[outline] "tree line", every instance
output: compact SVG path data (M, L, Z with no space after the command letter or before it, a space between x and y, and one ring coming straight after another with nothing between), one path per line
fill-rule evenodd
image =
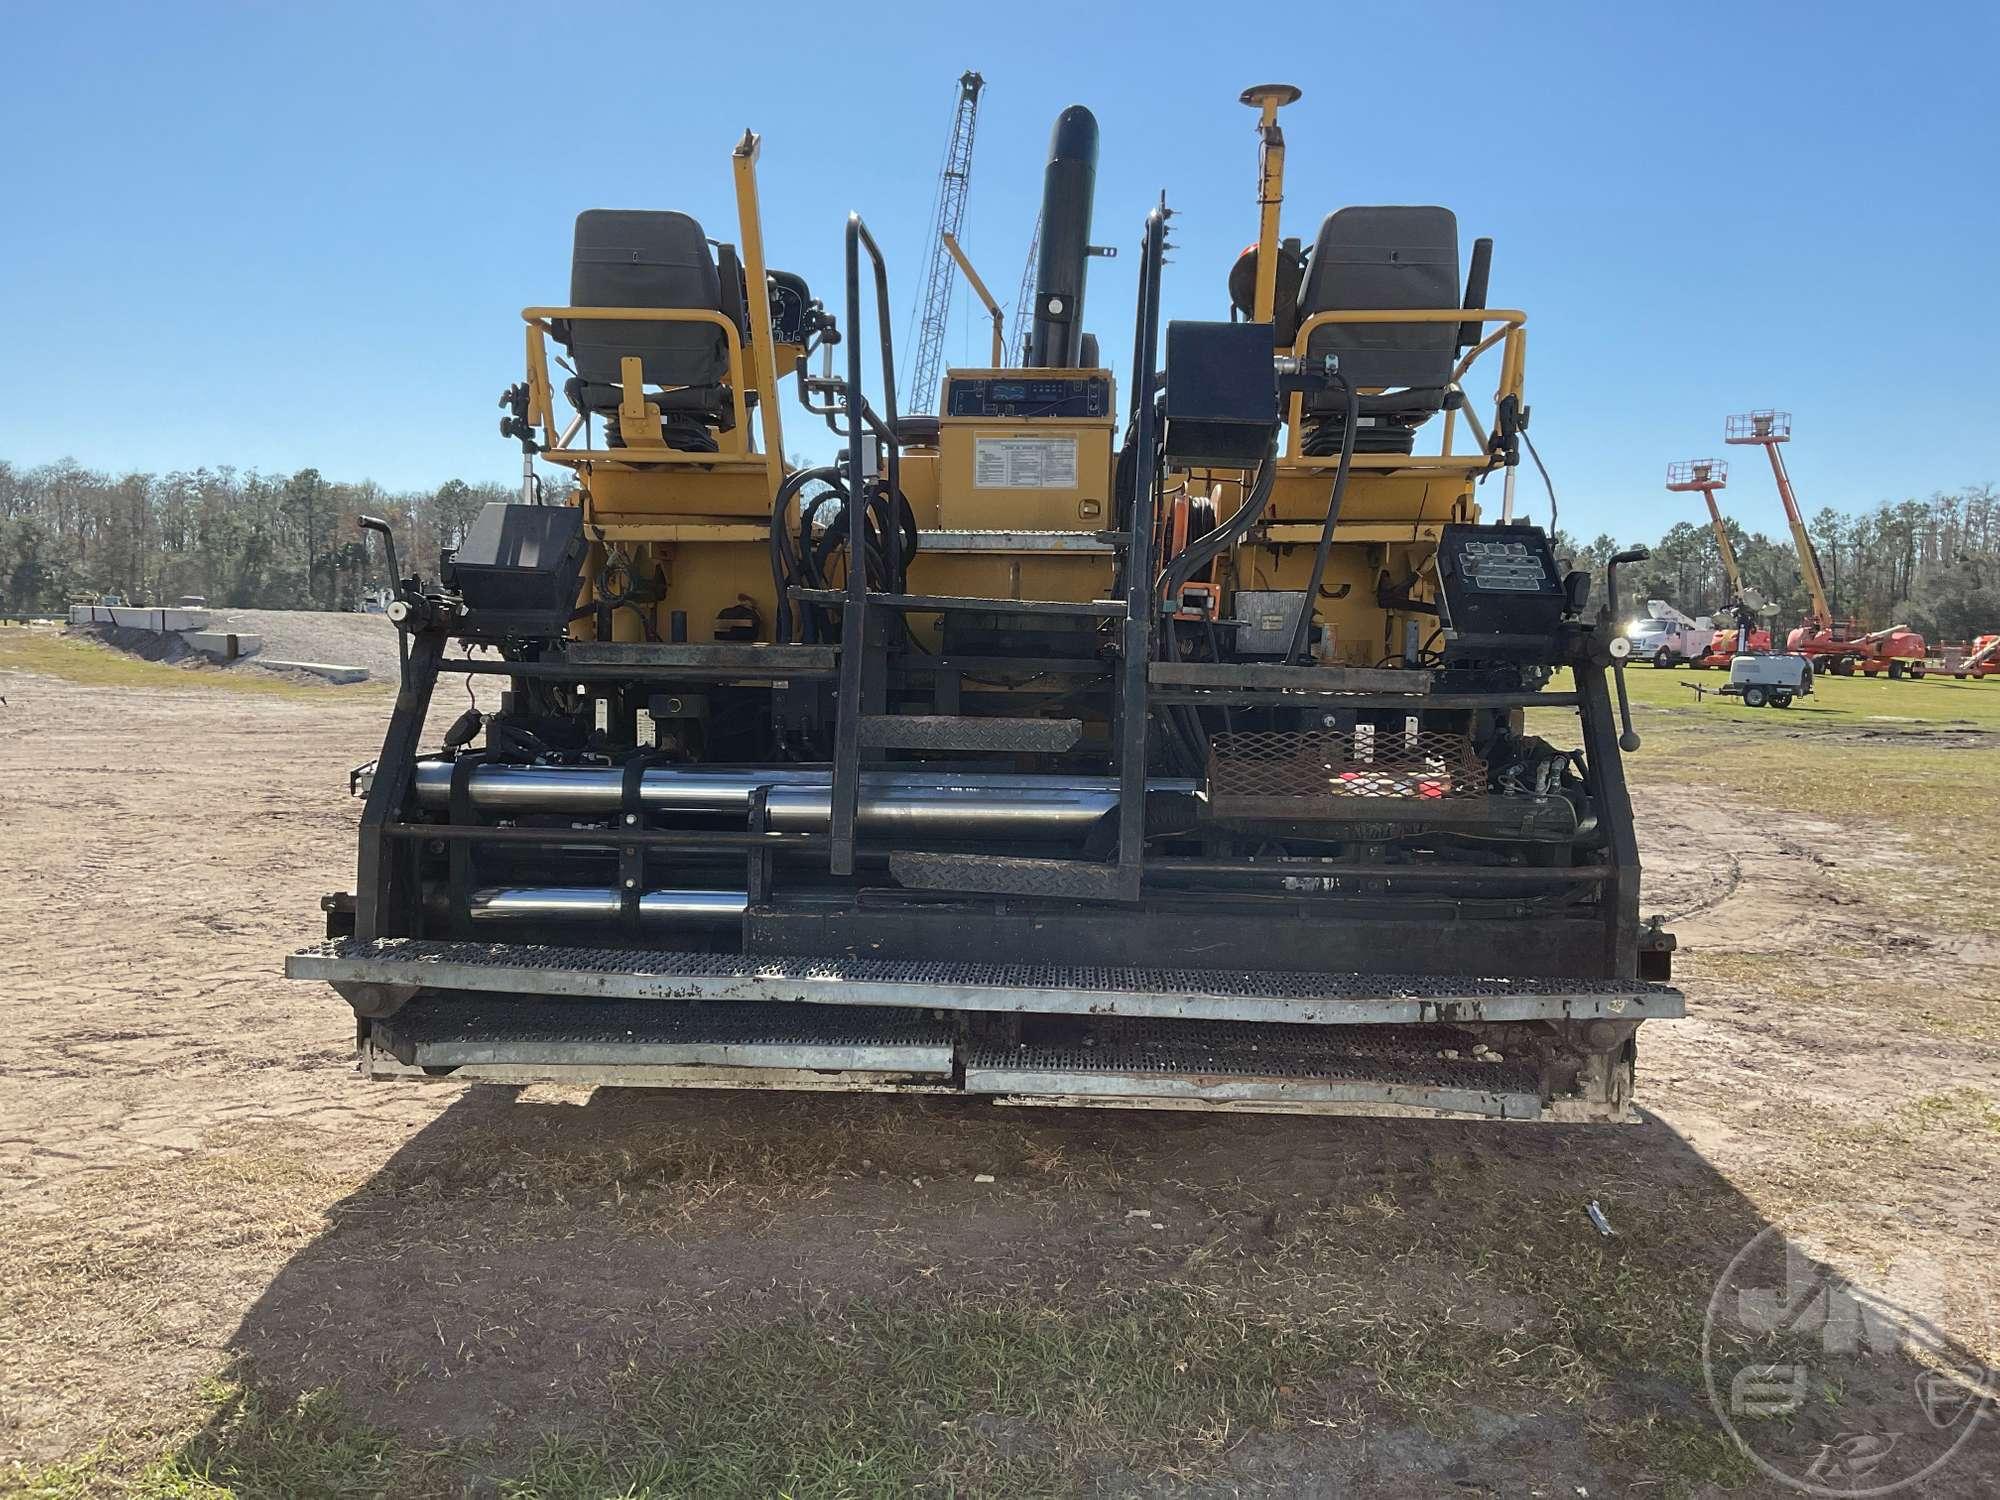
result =
M2000 488L1988 483L1923 500L1909 499L1850 514L1824 507L1808 520L1808 534L1835 618L1855 620L1872 629L1905 623L1933 640L1959 640L2000 629ZM1706 518L1676 521L1651 546L1648 561L1620 568L1620 603L1629 616L1642 613L1647 599L1665 599L1691 615L1725 616L1729 595L1721 551ZM1788 626L1805 617L1810 597L1791 536L1749 531L1726 517L1724 523L1745 584L1779 607L1776 619ZM1596 573L1601 598L1603 564L1626 544L1605 533L1585 544L1557 532L1557 553Z
M69 603L115 594L135 603L168 604L195 594L217 607L348 610L388 580L379 542L365 539L355 521L362 514L380 515L393 526L402 567L435 574L440 549L455 546L484 503L514 498L513 487L452 479L431 491L391 492L370 481L333 481L312 468L281 476L221 467L157 474L98 472L66 460L25 469L0 460L0 612L55 612Z
M66 460L25 469L0 460L0 611L41 612L107 593L155 605L198 594L217 607L350 609L387 578L378 550L357 529L356 516L376 513L391 522L405 568L434 574L440 550L457 545L482 504L514 497L512 486L452 479L430 491L388 492L371 481L330 481L314 468L282 476L223 467L155 474L98 472ZM1901 622L1941 640L2000 630L2000 488L1987 484L1851 514L1822 508L1808 526L1835 614L1877 628ZM1690 614L1723 614L1728 595L1719 549L1706 520L1678 520L1653 542L1650 560L1621 571L1621 600L1635 614L1648 598L1665 598ZM1804 615L1809 599L1790 536L1772 536L1725 522L1746 583L1775 603L1787 624ZM1586 544L1557 532L1557 553L1599 574L1619 540L1603 533Z

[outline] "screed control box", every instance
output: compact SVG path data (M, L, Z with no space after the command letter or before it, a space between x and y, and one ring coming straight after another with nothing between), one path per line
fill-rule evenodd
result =
M1115 425L1112 378L1107 370L948 370L939 425L939 523L944 529L994 531L1094 531L1109 526Z

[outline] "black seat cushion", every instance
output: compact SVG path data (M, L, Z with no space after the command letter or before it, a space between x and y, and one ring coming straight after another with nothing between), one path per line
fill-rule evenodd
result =
M1434 206L1347 207L1329 215L1321 226L1301 289L1299 307L1301 318L1328 311L1458 308L1460 295L1456 218L1449 210ZM1451 374L1456 351L1456 323L1427 323L1333 325L1320 328L1310 338L1311 356L1335 355L1348 382L1357 389L1427 391L1427 410L1435 411ZM1329 393L1311 403L1319 410L1343 404Z
M570 301L576 307L682 308L724 312L719 272L700 224L679 212L595 209L580 214L576 220ZM591 384L618 385L622 358L640 358L647 384L662 387L720 386L728 376L727 343L722 327L707 323L577 320L561 331L581 377Z

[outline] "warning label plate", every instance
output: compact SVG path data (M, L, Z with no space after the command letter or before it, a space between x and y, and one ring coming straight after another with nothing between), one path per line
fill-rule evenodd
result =
M975 488L1032 489L1073 489L1077 482L1077 439L1073 436L975 438L974 479Z

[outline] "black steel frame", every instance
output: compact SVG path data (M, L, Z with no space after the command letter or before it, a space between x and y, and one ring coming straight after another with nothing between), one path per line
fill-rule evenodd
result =
M1405 865L1348 855L1297 867L1326 881L1315 895L1258 888L1274 873L1272 861L1210 853L1147 858L1148 759L1153 706L1310 707L1315 698L1248 682L1243 687L1157 686L1151 680L1156 618L1153 531L1160 480L1155 401L1166 209L1146 218L1135 325L1130 425L1136 476L1122 530L1123 605L1067 611L1118 620L1116 665L1088 658L914 656L897 651L896 611L1024 604L871 591L862 552L866 498L875 482L862 453L865 434L880 438L893 510L900 486L897 395L885 260L861 217L846 223L847 376L832 384L845 438L850 556L838 648L812 647L762 670L762 678L835 683L830 821L825 835L769 832L759 795L742 830L646 828L635 788L643 760L626 777L626 809L614 828L492 826L460 795L447 824L414 812L414 772L436 680L445 671L509 677L517 694L536 679L665 688L758 677L731 647L546 648L537 660L446 660L451 614L407 635L408 660L362 817L353 934L365 940L424 933L422 859L443 853L457 907L473 879L478 849L596 848L613 857L630 924L651 856L673 851L742 858L749 905L740 936L745 952L796 955L855 953L921 959L1021 957L1072 963L1147 963L1186 950L1196 966L1634 978L1639 965L1638 854L1601 632L1577 629L1570 635L1573 692L1330 693L1317 701L1341 711L1465 715L1535 707L1574 707L1581 721L1588 788L1603 832L1598 863L1541 866ZM899 888L874 875L889 853L858 838L857 816L864 765L882 756L863 733L864 719L883 713L891 686L982 673L1106 677L1113 714L1110 767L1119 787L1115 863L1074 862L1109 877L1089 892L1094 903ZM871 264L883 390L879 413L864 389L862 252ZM801 905L788 899L788 881L809 878L820 897L830 875L846 898ZM897 576L901 538L893 517L883 537ZM1368 843L1364 829L1316 835Z

